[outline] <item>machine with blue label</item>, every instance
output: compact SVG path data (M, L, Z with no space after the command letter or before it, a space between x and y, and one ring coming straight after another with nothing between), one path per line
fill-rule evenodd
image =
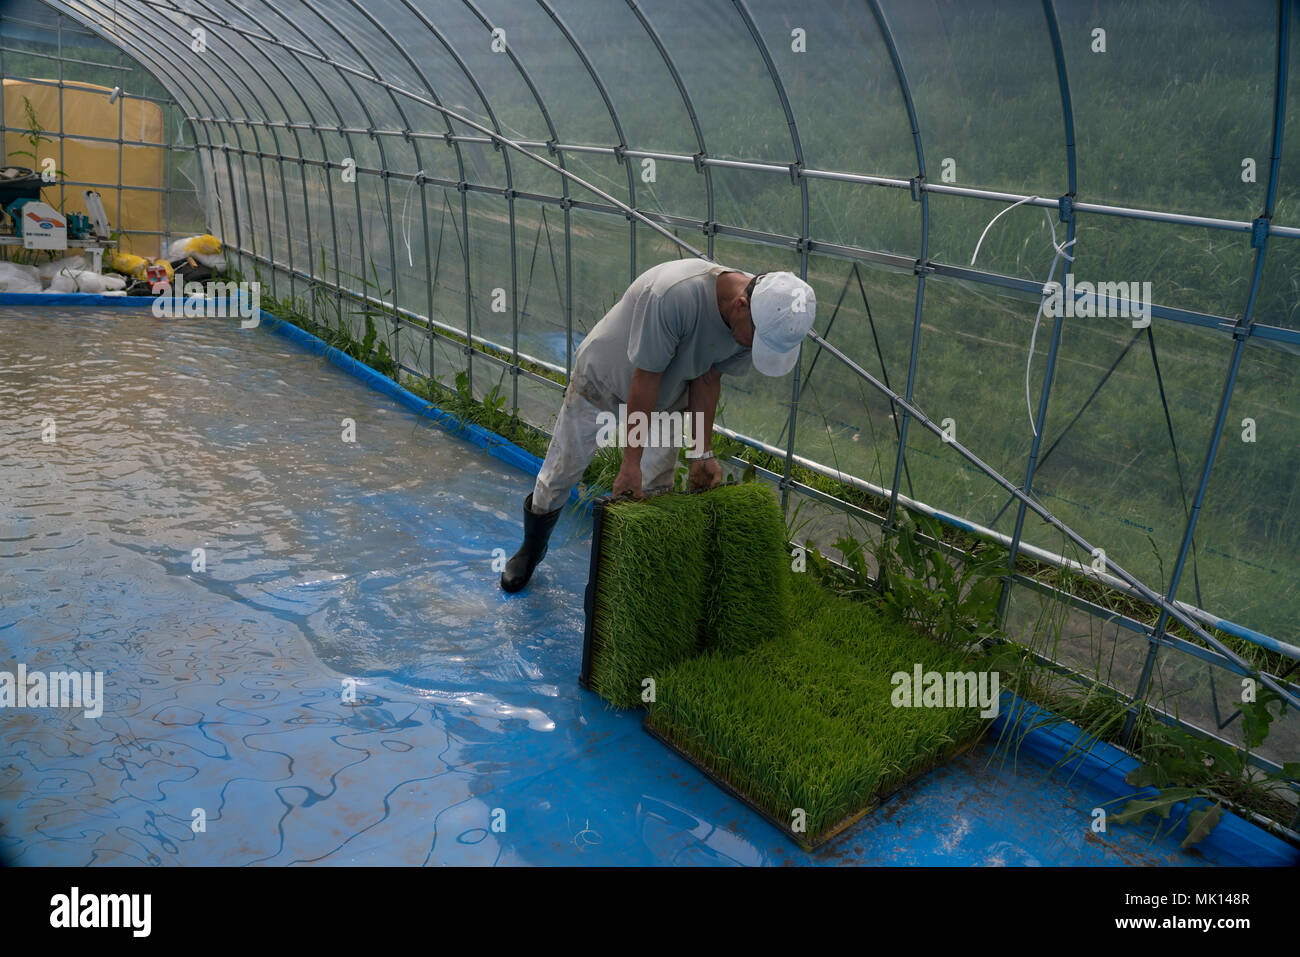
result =
M67 220L51 206L43 201L23 198L10 203L6 210L13 224L16 236L21 239L23 248L45 250L66 250L69 236Z
M0 205L7 219L3 224L7 228L0 235L0 245L20 245L27 250L65 251L70 248L82 247L90 257L93 271L100 272L103 248L111 241L111 232L100 196L95 190L85 190L84 195L87 212L63 214L39 197L43 182L34 171L20 167L6 167L0 171Z

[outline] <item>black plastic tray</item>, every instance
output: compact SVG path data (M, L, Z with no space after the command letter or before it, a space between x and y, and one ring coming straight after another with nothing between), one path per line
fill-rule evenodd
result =
M591 659L595 613L595 602L603 536L604 512L610 499L607 495L595 500L592 508L593 532L588 580L584 596L584 613L585 617L582 659L579 681L581 687L590 691L590 679Z

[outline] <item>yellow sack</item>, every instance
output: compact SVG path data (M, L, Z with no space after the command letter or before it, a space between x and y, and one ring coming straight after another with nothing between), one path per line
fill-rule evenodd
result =
M154 260L128 253L123 253L119 251L107 251L103 261L108 268L137 280L145 280L147 276L147 270L152 264L162 267L166 275L166 281L170 283L174 275L174 270L171 264L165 260Z
M171 243L168 249L168 258L173 260L188 256L192 257L217 256L223 252L222 242L214 236L207 234L203 234L177 240Z
M136 278L144 278L144 270L149 261L143 257L133 254L110 250L105 253L104 264L113 271Z

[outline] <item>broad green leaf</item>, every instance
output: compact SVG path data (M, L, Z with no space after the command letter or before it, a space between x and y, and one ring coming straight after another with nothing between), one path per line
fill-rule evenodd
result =
M1163 769L1155 765L1144 765L1131 770L1125 777L1125 782L1134 787L1161 787L1170 783Z
M1204 810L1191 812L1189 816L1189 827L1187 836L1183 841L1181 845L1183 849L1190 848L1204 839L1222 819L1223 809L1221 805L1216 803L1213 807Z
M1166 821L1173 806L1197 794L1196 788L1171 788L1160 792L1157 797L1148 799L1138 799L1129 801L1122 812L1111 816L1111 821L1117 824L1140 823L1147 813L1153 813Z

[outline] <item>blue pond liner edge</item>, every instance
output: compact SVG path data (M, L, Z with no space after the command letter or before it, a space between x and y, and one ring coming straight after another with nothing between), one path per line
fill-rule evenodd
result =
M1016 753L1022 750L1048 765L1077 776L1115 802L1110 814L1119 809L1118 800L1154 797L1157 792L1153 788L1134 789L1124 777L1141 764L1136 758L1110 743L1089 739L1083 731L1065 719L1010 692L1003 691L992 729L999 741L1014 736ZM543 461L503 437L480 426L465 423L372 368L286 320L259 309L260 320L272 331L318 354L376 390L400 402L418 414L433 419L457 437L465 439L502 461L535 476ZM1300 867L1300 850L1228 809L1219 823L1199 846L1266 867ZM150 307L152 298L107 296L84 294L20 294L0 292L0 306ZM1182 820L1190 808L1182 801L1171 809L1171 820ZM593 503L581 496L575 487L570 497L587 511ZM1205 801L1196 801L1190 811L1209 805Z
M1107 815L1123 810L1119 801L1154 798L1159 792L1149 786L1137 790L1125 780L1127 774L1142 765L1135 757L1115 745L1088 737L1082 730L1065 719L1010 692L1002 692L999 713L991 725L999 741L1012 739L1017 752L1022 750L1072 776L1076 775L1110 799L1104 803ZM1197 845L1208 851L1223 852L1261 866L1288 867L1300 866L1300 850L1226 808L1220 823ZM1209 802L1197 798L1190 808L1186 802L1178 802L1171 808L1170 821L1182 821L1188 812L1210 807Z

